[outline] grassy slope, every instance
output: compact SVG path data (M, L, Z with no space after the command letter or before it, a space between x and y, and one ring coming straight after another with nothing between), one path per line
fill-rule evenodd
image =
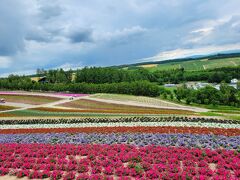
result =
M122 102L130 101L142 103L150 105L164 106L169 107L177 107L173 105L173 104L165 102L155 98L140 96L129 95L117 94L112 94L98 93L100 94L95 94L90 96L96 98L111 100L124 101Z
M211 69L223 67L234 66L239 66L240 64L240 57L237 58L230 58L218 59L210 60L206 59L200 60L187 61L183 62L171 62L164 64L159 64L158 66L152 67L147 67L147 69L152 70L150 71L161 70L177 69L182 67L186 70L198 70Z

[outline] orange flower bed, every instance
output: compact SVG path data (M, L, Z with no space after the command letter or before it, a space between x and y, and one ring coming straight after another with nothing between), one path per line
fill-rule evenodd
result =
M15 115L13 114L0 113L0 117L15 117Z
M45 111L48 112L72 112L89 113L118 113L135 114L174 114L191 115L196 115L194 112L182 110L166 109L147 109L149 108L142 109L144 108L138 109L139 108L133 109L78 109L66 109L52 108L48 108L43 107L39 108L32 108L31 110Z
M211 128L189 127L83 127L81 128L47 128L25 129L4 129L0 130L0 134L14 134L35 133L178 133L205 134L213 134L217 135L234 136L239 136L240 134L240 129L236 129L232 128L232 129Z

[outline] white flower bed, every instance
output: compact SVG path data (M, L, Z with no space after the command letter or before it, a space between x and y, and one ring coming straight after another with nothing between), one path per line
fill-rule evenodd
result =
M1 124L0 129L24 129L43 128L68 128L87 127L122 127L120 126L127 127L144 126L148 126L157 127L164 126L183 127L198 127L217 128L240 128L240 126L239 124L235 124L215 123L208 123L188 122L122 122L120 123L84 123L64 124L46 124L18 125L2 125Z

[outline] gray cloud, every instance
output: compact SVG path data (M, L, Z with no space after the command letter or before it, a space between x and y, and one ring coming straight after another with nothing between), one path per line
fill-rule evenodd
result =
M0 29L0 55L6 56L10 56L15 54L19 51L23 50L24 48L24 41L25 27L24 29L25 23L25 19L24 14L21 9L22 8L21 3L19 3L13 0L4 0L0 2L0 13L1 11L0 20L0 24L1 22Z
M5 74L9 72L26 72L30 69L59 67L63 64L100 65L109 65L127 63L132 63L139 59L151 57L162 52L175 50L201 48L207 46L225 46L231 44L238 43L240 39L239 32L239 10L240 2L233 0L217 0L170 0L166 1L158 0L153 1L143 0L124 0L120 1L116 0L90 0L86 1L70 0L26 0L22 1L16 0L2 0L0 3L0 10L1 14L0 19L0 56L5 57L0 60L5 63L4 68L0 69L0 74ZM15 66L9 66L9 62L15 64Z
M78 43L91 42L93 41L92 36L92 31L90 30L81 30L77 31L74 31L69 34L68 37L71 41L73 43Z
M53 3L56 1L43 1L41 2L40 0L39 5L40 3L39 12L40 17L46 20L60 16L62 14L63 8L56 3Z

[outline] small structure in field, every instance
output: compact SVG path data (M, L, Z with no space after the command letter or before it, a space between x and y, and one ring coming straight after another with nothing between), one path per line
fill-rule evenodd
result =
M31 80L32 82L45 83L47 82L46 76L42 76L44 77L32 77Z
M177 85L175 84L164 84L164 87L175 87Z

